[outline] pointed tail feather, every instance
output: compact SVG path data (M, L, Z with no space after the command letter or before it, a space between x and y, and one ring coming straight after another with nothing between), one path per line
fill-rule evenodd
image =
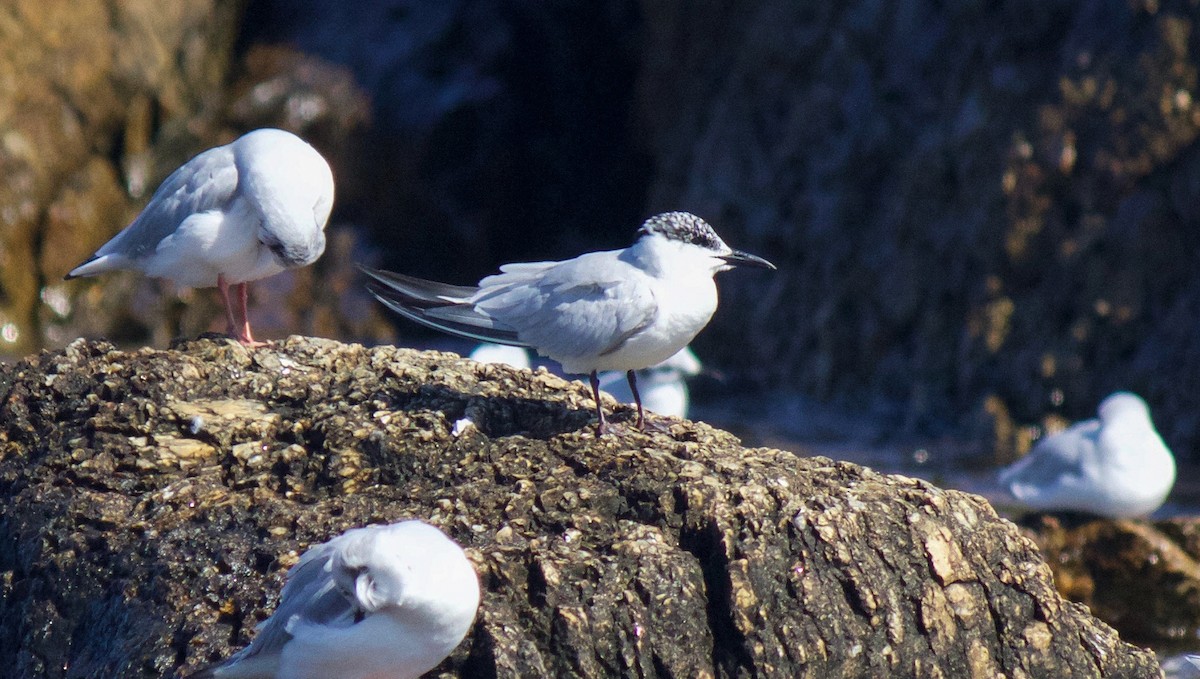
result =
M479 290L475 287L451 285L358 265L359 269L373 280L380 288L393 291L410 300L410 304L422 302L426 305L439 305L462 302L471 297Z
M472 305L453 302L429 296L428 287L422 289L419 295L410 294L406 283L403 288L377 282L368 283L368 290L382 303L396 313L415 322L446 333L473 340L523 347L529 346L520 341L515 330L475 310ZM434 283L443 289L455 287ZM376 281L382 280L372 274ZM418 279L410 279L424 283Z
M101 255L97 254L90 257L86 260L78 265L64 276L64 280L71 280L76 278L93 276L121 268L125 261L117 255Z

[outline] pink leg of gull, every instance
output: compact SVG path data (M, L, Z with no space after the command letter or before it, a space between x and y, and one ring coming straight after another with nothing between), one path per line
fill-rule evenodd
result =
M251 333L247 315L247 283L234 284L234 296L230 295L230 287L225 280L223 275L218 274L217 286L221 295L227 319L227 333L242 344L251 347L260 346L265 343L255 341Z
M237 335L238 341L247 346L252 347L264 346L267 343L254 340L252 335L248 315L248 282L243 282L236 285L238 306L236 313L239 331Z

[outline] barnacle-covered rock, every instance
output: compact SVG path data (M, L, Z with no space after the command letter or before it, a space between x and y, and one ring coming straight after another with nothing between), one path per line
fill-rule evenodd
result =
M0 661L13 677L182 675L227 656L253 638L253 627L273 611L287 569L307 547L353 526L418 516L441 527L467 548L485 587L483 602L470 638L441 666L442 676L727 677L921 676L926 677L1158 676L1154 655L1126 644L1082 606L1061 600L1034 545L978 497L824 458L742 447L733 436L699 423L663 419L662 432L594 436L587 387L552 375L477 363L446 354L293 337L254 351L222 338L183 342L166 351L122 352L84 340L0 369Z

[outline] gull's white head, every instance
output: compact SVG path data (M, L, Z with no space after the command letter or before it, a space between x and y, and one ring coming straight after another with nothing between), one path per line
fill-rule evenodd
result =
M436 622L442 620L460 622L465 617L468 624L478 606L480 593L478 579L462 548L438 529L421 521L411 520L385 526L373 526L350 530L338 538L337 549L328 566L339 588L353 600L361 611L367 614L390 610L418 617L429 616Z
M632 249L637 250L637 256L652 258L660 268L671 268L674 264L708 271L712 274L730 269L737 265L776 269L774 265L762 258L729 247L706 221L692 213L676 211L658 214L646 220L638 231L638 240Z
M1123 421L1140 421L1151 422L1147 404L1138 396L1129 392L1115 392L1104 399L1098 407L1098 416L1103 423L1108 424L1119 419Z
M331 213L334 195L334 183L331 169L319 152L299 137L283 130L264 128L247 133L231 143L239 173L239 189L259 212L269 239L266 243L285 267L309 265L320 256L325 246L324 228Z

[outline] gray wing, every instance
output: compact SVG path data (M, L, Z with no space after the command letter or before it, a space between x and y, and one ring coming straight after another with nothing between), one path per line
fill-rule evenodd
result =
M145 208L130 225L97 251L93 258L109 254L117 254L130 258L138 258L153 253L161 240L175 231L185 219L194 214L225 208L237 194L239 175L231 151L225 146L208 150L196 156L174 171L158 188Z
M288 631L289 626L296 618L317 624L348 625L353 624L357 610L351 601L337 586L327 566L337 546L335 539L309 549L289 571L278 609L258 627L258 632L250 645L230 658L224 665L228 666L262 655L276 655L291 637Z
M1013 485L1047 486L1062 478L1080 475L1083 461L1095 456L1100 425L1099 420L1088 420L1076 424L1064 431L1044 438L1023 458L1002 471L999 483L1011 489Z
M502 274L485 278L474 301L477 310L516 330L521 341L556 359L605 355L619 349L625 341L645 328L654 319L657 309L652 290L643 281L644 274L618 258L614 252L596 252L562 262L502 266Z

